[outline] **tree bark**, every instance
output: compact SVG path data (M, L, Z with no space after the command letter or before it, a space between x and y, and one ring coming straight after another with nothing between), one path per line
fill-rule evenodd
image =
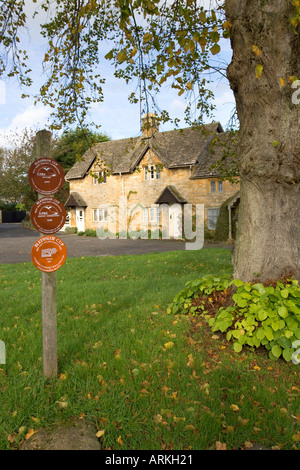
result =
M300 78L300 35L294 32L290 20L296 14L290 0L225 0L225 10L227 19L231 24L231 42L233 53L232 61L227 70L227 75L236 99L237 112L240 124L238 152L241 196L236 244L233 257L234 269L234 277L245 281L278 279L288 274L300 280L300 206L299 202L300 188L300 135L299 128L300 106L292 103L292 96L295 91L291 86L291 76ZM263 66L261 76L256 74L257 65Z

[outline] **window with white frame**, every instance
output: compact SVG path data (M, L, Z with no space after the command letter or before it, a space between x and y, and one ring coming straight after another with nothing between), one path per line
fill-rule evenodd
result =
M93 183L94 185L101 184L105 184L106 182L106 171L101 171L97 172L93 172Z
M216 193L216 183L215 181L211 181L210 184L210 191L212 194Z
M159 225L161 222L161 209L159 206L156 211L156 220Z
M218 193L223 193L223 182L222 181L218 181Z
M93 221L96 222L107 222L108 215L108 211L105 207L104 209L94 209L93 212Z
M150 207L149 212L149 216L150 216L149 218L151 223L155 223L156 219L155 217L156 209L155 207Z
M158 166L154 165L150 165L145 167L144 168L144 179L149 181L151 180L160 179L160 170Z
M143 210L143 223L148 223L148 208L144 207Z
M207 228L210 230L215 230L219 213L219 208L215 209L215 208L211 209L208 209L207 214Z

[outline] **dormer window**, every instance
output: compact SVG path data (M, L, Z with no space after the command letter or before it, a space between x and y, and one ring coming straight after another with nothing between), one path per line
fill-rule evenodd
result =
M147 182L147 180L151 180L160 179L160 168L155 165L149 165L144 168L144 178Z
M99 171L101 172L97 172L93 173L93 184L95 185L103 183L104 185L106 182L106 172L104 171Z

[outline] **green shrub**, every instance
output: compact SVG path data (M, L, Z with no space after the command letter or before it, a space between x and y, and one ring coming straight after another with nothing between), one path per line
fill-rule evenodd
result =
M230 282L227 278L217 278L209 277L196 280L187 284L185 289L175 296L173 303L168 307L167 313L197 314L204 314L212 331L226 334L226 339L233 342L233 349L239 353L245 345L254 349L262 346L268 350L270 359L275 360L281 357L287 361L291 361L295 353L295 342L300 339L300 287L297 280L278 281L272 285L264 285L260 283L251 284L237 279ZM232 296L232 306L217 308L214 316L208 315L204 307L204 300L200 306L193 306L193 300L204 294L208 296L214 291L225 289L233 285L237 288Z
M173 303L168 306L167 311L168 314L188 314L197 315L200 308L202 314L204 311L204 303L193 307L193 300L197 299L201 296L208 296L215 291L223 291L232 285L232 281L229 276L215 277L210 275L196 279L187 283L184 289L175 296Z
M97 235L96 230L90 229L86 229L84 233L86 235L84 236L97 237Z
M64 233L73 234L74 234L78 232L78 228L76 227L72 227L68 226L70 227L66 227L64 231L66 232Z

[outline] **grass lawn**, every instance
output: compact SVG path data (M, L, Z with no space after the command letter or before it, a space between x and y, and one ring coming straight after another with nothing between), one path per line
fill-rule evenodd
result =
M231 345L221 336L212 334L202 318L166 315L166 307L186 282L209 273L231 273L231 254L229 250L211 249L133 256L69 259L57 273L58 307L58 361L59 373L57 379L45 380L42 370L41 280L41 274L31 263L0 265L0 339L6 343L7 365L0 365L0 449L17 449L26 437L40 428L76 416L82 416L96 424L98 430L103 432L100 440L103 449L196 450L222 448L233 449L245 448L250 442L283 449L298 449L300 440L299 421L299 366L279 360L273 363L264 351L234 353Z

